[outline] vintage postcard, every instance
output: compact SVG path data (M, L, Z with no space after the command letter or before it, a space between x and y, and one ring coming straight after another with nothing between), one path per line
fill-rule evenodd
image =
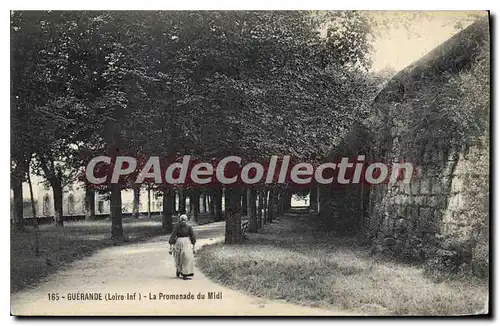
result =
M488 11L80 11L10 11L10 141L11 183L10 248L11 315L18 316L447 316L490 315L490 267L490 19Z

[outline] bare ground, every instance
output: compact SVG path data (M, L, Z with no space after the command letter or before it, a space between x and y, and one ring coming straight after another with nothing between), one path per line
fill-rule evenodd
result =
M191 280L182 280L175 277L175 270L172 257L168 255L167 236L162 236L143 243L111 247L99 250L93 255L72 262L67 268L49 276L38 286L25 289L11 295L11 314L16 315L137 315L307 315L345 315L351 312L332 309L320 309L295 305L284 301L263 299L243 294L214 283L195 269L195 277ZM140 294L142 299L115 301L72 301L68 300L68 293L91 292L127 294ZM225 225L221 222L196 227L195 231L200 239L197 243L197 247L222 241ZM194 294L195 300L175 300L159 299L159 294ZM208 299L208 292L222 293L222 299ZM204 300L197 299L199 292L206 296ZM155 295L157 300L149 299L150 295ZM59 300L50 300L57 295Z
M101 249L116 245L110 238L111 222L109 218L105 220L93 221L65 221L65 226L61 228L54 225L41 225L38 231L39 237L39 254L35 254L35 242L36 236L34 227L28 227L22 232L11 232L10 242L11 246L11 294L27 287L37 284L49 275L57 271L65 269L70 263L90 255ZM144 216L138 219L129 217L123 219L124 243L137 243L163 234L160 215L153 215L151 220ZM209 217L205 215L199 217L199 224L205 224L209 222Z

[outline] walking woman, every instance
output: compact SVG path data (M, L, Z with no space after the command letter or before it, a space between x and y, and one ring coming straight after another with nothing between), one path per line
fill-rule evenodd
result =
M193 271L194 267L194 248L196 241L193 228L187 224L187 216L183 213L179 218L179 222L175 227L172 233L169 241L170 245L170 249L169 253L174 255L176 270L176 276L178 277L182 276L184 280L194 275Z

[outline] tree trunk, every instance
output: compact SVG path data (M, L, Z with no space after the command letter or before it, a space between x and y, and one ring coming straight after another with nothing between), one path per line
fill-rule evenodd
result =
M38 223L36 211L36 207L34 198L32 185L29 171L28 170L27 176L27 180L29 188L31 205L32 211L33 225L36 229L38 227Z
M268 206L269 214L268 212L269 218L269 223L272 223L277 214L277 190L275 189L271 189L269 195Z
M263 194L264 196L264 190L263 192L262 190L258 192L258 198L257 215L258 227L259 229L263 227L263 213L264 199Z
M179 204L179 214L185 214L186 212L186 200L183 188L178 190Z
M135 218L139 218L140 209L140 192L141 188L140 184L134 184L133 187L133 212L132 216Z
M53 192L54 208L54 217L56 226L64 227L63 212L63 197L62 174L61 170L56 167L54 160L50 151L40 156L41 167L44 173L45 177L49 182Z
M212 193L209 198L209 208L210 218L212 221L215 220L215 205L216 207L215 200L215 195L216 194Z
M147 214L147 218L150 219L151 219L151 186L152 185L148 184L147 189L148 200L147 207L148 210Z
M163 197L162 220L162 227L165 233L166 234L171 233L173 229L173 225L172 216L174 212L175 200L175 190L170 188L163 191Z
M61 227L65 226L64 225L63 206L63 194L61 181L58 177L54 177L51 181L51 186L53 191L54 203L54 212L55 222L56 226Z
M215 221L221 221L223 220L222 205L223 189L221 188L217 188L215 189L214 198L215 217Z
M246 188L244 192L242 192L242 199L241 197L242 205L242 216L247 216L248 214L248 206L246 192Z
M237 188L232 188L230 189L226 188L225 196L226 196L228 205L226 208L226 213L225 242L227 244L237 244L242 243L241 220L241 197L242 193L241 189Z
M203 194L201 197L202 203L203 204L202 207L202 212L205 213L209 210L207 208L208 204L207 202L208 200L208 196L207 194Z
M91 186L86 186L85 189L85 220L88 221L95 219L95 190L90 187Z
M39 235L39 231L38 220L36 211L36 207L34 198L32 185L29 171L28 169L27 178L29 187L32 210L33 226L35 230L35 238L34 251L36 256L40 255Z
M123 237L122 214L122 207L121 188L120 184L114 183L110 185L111 189L110 208L110 212L112 225L111 226L111 239L115 241L119 242L123 241Z
M268 222L269 218L268 200L268 191L266 188L263 192L263 210L264 208L263 217L263 223L265 224Z
M32 157L32 153L24 152L21 158L15 158L16 167L12 173L11 182L11 186L13 191L14 207L13 230L17 232L24 231L23 198L23 191L22 184L24 180L27 173L29 173L29 165Z
M15 174L12 179L12 185L14 200L14 230L19 232L24 230L23 202L22 183L23 178L23 174L19 170L21 169L16 169Z
M320 188L318 183L316 186L316 193L317 191L316 200L317 214L319 215L321 213L320 198Z
M282 208L283 212L288 212L291 208L291 202L292 196L293 194L292 189L288 188L284 191L283 196L283 204Z
M268 194L267 205L268 217L267 222L272 222L273 217L273 211L272 206L273 208L272 201L273 200L272 198L273 190L271 189L269 189Z
M258 231L257 211L256 202L256 190L252 188L247 188L247 202L249 209L248 208L249 214L249 219L248 232L253 233L259 232Z
M319 212L318 214L329 219L330 220L332 216L333 218L332 201L332 190L330 186L324 185L320 187L318 187L318 208Z
M192 214L193 210L193 203L192 196L190 195L185 197L188 199L189 199L189 204L187 206L188 210L187 208L187 213L188 215Z
M310 207L314 212L318 212L318 196L317 185L313 184L315 185L311 185L310 192L309 201L310 203Z
M126 117L128 110L124 109L113 110L111 118L104 122L104 140L108 146L108 150L113 154L112 162L116 161L116 156L120 155L120 149L126 148L123 141L121 132L124 127L121 122L126 121ZM115 243L123 241L122 209L121 185L118 183L109 183L110 195L110 206L111 228L111 238Z
M192 207L192 211L193 217L195 222L198 222L198 219L200 211L200 190L196 189L195 188L192 192L191 198L190 199Z
M283 214L283 208L284 204L283 195L283 190L281 189L277 191L277 212L276 216L282 216Z
M230 204L229 203L229 196L228 194L230 190L227 188L225 188L224 191L224 220L227 220L228 210ZM240 206L241 208L241 205Z

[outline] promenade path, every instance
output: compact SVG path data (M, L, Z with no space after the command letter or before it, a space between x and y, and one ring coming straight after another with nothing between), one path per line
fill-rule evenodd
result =
M11 294L11 314L19 316L26 315L104 315L110 316L129 315L257 315L346 315L346 312L326 310L252 297L224 287L211 281L196 268L194 278L190 280L183 280L175 277L174 259L168 253L167 236L160 236L143 243L118 246L103 249L91 256L74 262L65 269L50 276L38 286ZM223 241L224 229L224 221L194 227L198 238L197 247L216 242ZM103 300L68 300L74 293L100 293ZM165 295L193 295L195 299L167 299ZM113 294L117 300L105 300ZM208 298L210 292L216 295L212 300ZM57 295L59 299L48 299ZM204 294L204 299L197 297Z

